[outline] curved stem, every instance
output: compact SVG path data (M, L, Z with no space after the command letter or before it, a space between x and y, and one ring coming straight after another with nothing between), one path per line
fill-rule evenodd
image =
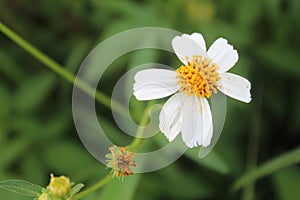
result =
M95 98L98 102L107 107L113 109L117 112L122 115L126 115L127 111L122 105L117 103L118 102L114 102L114 108L111 108L111 99L103 93L94 89L88 84L82 80L78 78L73 74L62 66L43 53L31 44L15 33L9 28L0 21L0 31L18 45L50 69L57 74L70 83L75 85L82 90L92 97L96 96L95 97Z
M286 153L271 160L247 173L241 177L236 181L235 182L232 187L233 191L236 191L243 187L244 187L250 184L256 180L265 176L273 173L279 170L292 165L296 164L300 162L300 147L296 148L296 149Z
M149 102L146 107L142 115L139 125L140 125L136 133L136 135L137 137L133 140L131 144L127 146L129 150L130 149L134 149L138 147L141 141L141 138L138 136L141 136L143 133L143 127L147 124L148 118L148 114L153 104L152 102ZM102 187L112 179L113 175L111 174L109 174L94 185L91 187L79 193L72 198L72 200L76 200L82 198L95 191L101 188Z
M39 50L31 44L15 33L0 21L0 31L18 45L46 66L51 70L70 83L75 85L82 90L92 97L96 96L95 97L96 100L103 105L109 108L114 109L120 114L126 116L127 111L122 105L115 102L114 104L114 108L111 108L111 99L107 96L101 92L97 91L88 84L82 80L75 77L75 75L70 72L46 55ZM149 110L151 107L152 103L149 103L144 112L140 121L140 126L137 131L136 136L137 136L133 141L128 147L132 149L136 148L140 144L141 140L139 137L143 134L143 126L146 125L148 118L147 118ZM106 184L112 179L112 174L109 174L91 187L79 193L72 198L72 200L80 199L104 186Z
M94 185L91 187L77 194L73 197L72 196L72 200L75 200L80 199L93 192L101 188L102 187L112 179L112 174L109 174Z
M153 102L150 101L147 105L143 113L140 121L139 126L136 133L135 137L136 138L132 141L133 142L126 147L130 150L136 149L140 144L142 139L141 138L142 134L143 136L143 132L144 130L143 129L146 124L147 124L148 120L148 115L152 105L153 105Z

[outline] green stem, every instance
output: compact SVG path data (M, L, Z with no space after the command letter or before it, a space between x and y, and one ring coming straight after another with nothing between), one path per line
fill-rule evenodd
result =
M296 149L283 154L269 161L257 168L247 173L241 177L236 181L235 182L232 187L233 191L236 191L243 187L244 187L252 183L256 180L263 177L273 173L279 170L292 165L296 164L300 162L300 147L296 148Z
M136 133L137 138L136 136L135 138L130 145L127 146L129 150L130 149L134 149L138 147L141 141L141 138L137 137L140 136L143 134L143 128L147 123L148 119L148 115L152 105L153 105L153 102L149 102L146 107L142 115L139 125L140 125ZM95 191L101 188L102 187L112 179L112 174L109 174L109 175L105 177L91 187L79 193L72 198L72 200L76 200L82 198Z
M249 172L257 167L257 163L259 148L259 137L261 129L261 121L262 121L261 117L263 101L263 88L260 88L258 91L260 95L257 95L256 102L251 106L253 107L252 111L252 123L249 136L248 151L248 156L246 168L246 172ZM255 182L254 182L244 187L244 190L242 194L242 200L250 200L255 199Z
M75 75L74 75L49 57L43 53L31 44L15 33L9 28L1 22L0 23L0 31L18 45L46 66L51 70L63 78L70 83L75 85L82 90L92 97L96 96L95 97L96 100L103 105L109 108L111 108L111 99L103 93L97 91L88 84L82 80L78 78L76 79ZM111 109L113 109L120 114L124 116L125 116L127 112L126 109L116 102L114 102L115 107Z
M143 113L140 121L139 126L136 133L135 138L129 146L128 144L127 148L130 150L133 150L137 148L140 144L142 140L141 136L143 135L143 129L146 124L147 124L148 120L148 118L149 112L151 108L154 103L150 101L147 105Z
M94 185L91 187L79 193L72 198L72 200L75 200L80 199L97 190L101 188L102 187L112 179L112 174L109 174Z
M70 72L43 53L35 47L29 43L6 26L0 21L0 31L18 45L46 66L51 70L63 78L70 83L75 85L79 88L84 91L92 97L95 95L96 100L100 103L109 108L113 109L121 115L126 116L127 111L124 107L119 104L114 102L115 107L111 108L111 99L104 94L100 92L95 90L88 84L82 80L77 78ZM112 175L110 174L105 177L91 187L79 193L72 198L72 200L80 199L89 194L97 190L102 187L112 179ZM136 135L140 136L144 133L142 128L147 122L147 118L150 106L147 106L144 112L140 122L140 128L138 128ZM140 143L141 138L135 138L129 147L136 148Z

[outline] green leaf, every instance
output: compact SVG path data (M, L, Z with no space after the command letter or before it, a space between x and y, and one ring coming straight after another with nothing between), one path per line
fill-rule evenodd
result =
M78 193L84 186L84 184L80 183L78 184L77 184L71 188L70 193L70 197L71 197Z
M24 196L20 196L19 194L10 192L11 191L3 190L0 189L1 193L0 191L0 199L3 200L28 200L32 199L32 198Z
M21 180L8 180L0 182L0 188L16 193L17 193L23 196L32 197L38 197L42 190L42 187L38 185L33 184L29 182Z

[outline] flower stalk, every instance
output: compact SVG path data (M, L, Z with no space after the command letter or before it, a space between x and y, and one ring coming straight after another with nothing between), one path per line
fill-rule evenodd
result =
M95 99L104 106L108 108L114 109L115 111L124 116L126 116L127 111L124 107L116 102L114 102L114 107L111 107L111 99L103 93L94 89L88 84L82 80L78 78L73 74L65 68L59 64L43 53L38 49L24 39L0 21L0 31L32 56L38 60L51 70L64 79L68 82L75 85L82 90L92 97L96 96L95 97Z

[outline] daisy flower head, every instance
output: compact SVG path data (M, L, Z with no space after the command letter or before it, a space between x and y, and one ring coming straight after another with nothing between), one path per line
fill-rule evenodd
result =
M215 41L207 51L205 41L203 37L200 33L194 33L190 35L184 34L173 38L172 45L174 52L183 64L177 70L155 69L148 69L137 72L134 78L133 93L138 100L150 100L163 98L172 95L163 106L159 118L159 127L162 133L167 137L171 143L180 132L185 144L190 148L198 146L202 146L206 147L210 144L213 133L213 125L211 109L207 99L209 99L213 93L221 92L228 96L247 103L251 102L251 96L250 91L251 85L248 80L240 76L227 72L231 68L233 67L238 60L238 53L224 38L220 38Z

